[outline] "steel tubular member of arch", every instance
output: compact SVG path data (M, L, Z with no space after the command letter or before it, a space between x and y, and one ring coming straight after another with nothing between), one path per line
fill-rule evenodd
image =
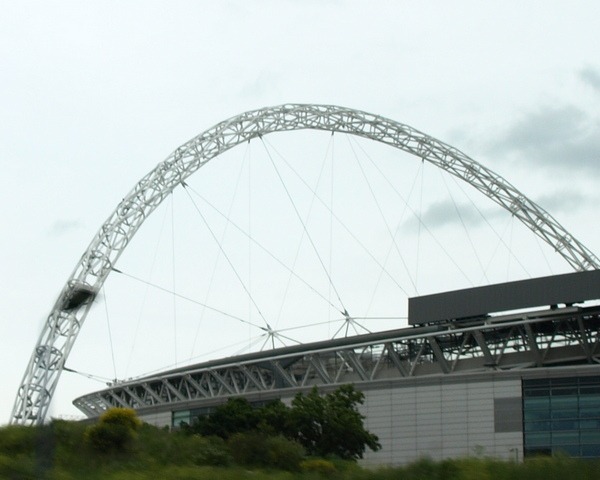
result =
M212 158L239 144L269 133L307 129L330 131L351 134L377 141L410 153L437 166L468 183L509 211L537 235L553 247L575 270L600 269L600 260L571 235L548 213L526 197L503 178L456 149L408 126L373 114L336 106L301 104L289 104L247 112L220 123L182 145L138 182L100 228L64 286L45 323L26 370L17 395L10 422L22 424L39 424L43 422L66 360L90 307L90 302L67 308L80 285L97 292L115 265L120 255L146 218L175 188Z

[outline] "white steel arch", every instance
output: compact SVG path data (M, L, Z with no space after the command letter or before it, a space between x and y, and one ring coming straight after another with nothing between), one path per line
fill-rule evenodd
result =
M516 217L540 238L552 246L575 270L600 269L600 260L560 225L550 214L530 200L503 178L455 148L401 123L377 115L338 106L303 104L287 104L247 112L223 121L182 145L138 182L99 229L64 286L45 323L26 370L14 404L10 422L21 424L39 424L43 422L64 365L90 308L89 302L71 308L73 296L79 294L81 285L93 291L99 290L127 245L146 218L176 187L211 159L237 145L263 135L275 132L309 129L353 134L386 144L412 154L441 168L451 174L467 182Z

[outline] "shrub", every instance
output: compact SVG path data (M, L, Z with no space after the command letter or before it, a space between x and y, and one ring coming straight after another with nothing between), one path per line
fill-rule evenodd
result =
M4 478L13 480L30 479L36 478L35 473L35 464L32 458L21 454L16 456L11 456L0 454L0 478L4 479Z
M183 465L226 466L233 462L226 444L220 437L203 437L199 435L179 431L171 432L150 425L144 424L140 430L137 442L136 458L150 463L165 465L172 464Z
M211 466L226 466L230 465L232 459L226 444L220 437L198 437L201 441L199 448L195 451L193 460L196 465Z
M271 436L266 438L267 457L268 461L267 466L284 470L295 471L300 470L300 463L304 457L304 448L299 444L282 436Z
M8 426L0 430L0 455L3 456L0 469L0 478L34 478L33 472L37 473L46 471L52 467L54 460L55 441L51 429L47 426L32 427L28 426Z
M310 459L307 459L300 462L300 469L304 472L308 472L317 473L324 476L329 476L335 473L336 471L335 465L331 461L319 458L314 458Z
M428 480L437 478L436 472L438 464L428 457L423 457L416 461L407 465L407 466L403 468L404 472L403 478L410 480Z
M0 429L0 454L5 454L11 456L26 453L31 453L34 447L37 431L35 428L24 426L11 425Z
M53 436L57 444L57 448L66 450L72 452L79 453L82 444L84 440L85 434L87 427L84 423L53 419L50 424L50 428Z
M85 434L85 441L89 445L97 452L106 454L115 453L128 453L132 448L137 435L136 431L140 428L141 422L133 409L115 408L107 411L100 418L98 423L87 428Z
M263 466L266 458L266 444L264 436L254 433L238 433L231 436L228 441L228 446L231 454L235 462L240 465L257 466Z
M239 433L230 437L228 444L231 454L235 462L240 465L260 467L270 467L293 471L298 470L300 463L303 458L304 452L303 447L296 442L281 436L266 436L256 433Z
M99 421L104 424L117 425L121 425L133 431L137 431L141 427L142 423L140 419L137 416L135 410L128 408L111 408L101 415Z
M86 441L94 450L100 453L116 453L128 451L131 447L134 438L132 432L123 425L114 425L99 423L90 427L86 433Z

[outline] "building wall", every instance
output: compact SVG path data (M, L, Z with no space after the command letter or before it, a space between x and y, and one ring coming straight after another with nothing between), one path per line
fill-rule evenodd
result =
M500 399L507 399L506 405L517 406L518 411L506 412L513 418L520 415L521 395L521 379L498 379L490 381L482 381L477 379L467 380L463 377L461 382L455 382L440 378L426 382L411 382L404 386L366 391L362 413L367 417L365 422L367 429L379 436L382 449L378 452L366 451L364 463L368 465L403 464L421 457L427 457L437 460L450 457L473 455L487 455L509 459L522 459L523 446L522 421L506 423Z
M151 425L156 426L160 428L166 427L170 428L172 421L172 411L165 411L167 412L154 413L150 413L139 416L142 421Z
M382 447L378 452L366 450L363 465L400 465L425 456L435 460L452 457L472 455L487 455L509 459L522 459L523 439L521 413L521 377L505 379L499 377L488 381L489 375L461 375L455 377L441 376L395 381L366 385L364 390L365 400L360 412L366 417L365 424L367 429L378 436ZM159 427L172 426L172 411L139 415L142 420ZM509 399L509 406L517 406L518 412L513 409L502 412L502 399ZM280 398L289 404L293 395ZM506 428L505 419L514 420Z
M578 382L593 385L596 390L586 393L586 400L600 398L600 369L598 365L581 366L527 369L512 371L495 371L449 375L437 375L358 383L354 386L365 394L365 402L361 408L367 429L378 436L383 449L377 452L366 451L362 464L367 465L397 465L411 462L421 457L428 457L435 460L453 457L483 455L519 461L523 458L523 380L551 379L588 377ZM142 420L158 426L171 426L172 414L170 410L157 413L140 413ZM285 391L271 391L248 399L252 401L264 401L281 396L281 400L288 404L299 389L289 389ZM594 418L585 418L587 429L591 420L596 422L585 432L586 438L595 435L600 439L600 408L597 404ZM194 408L206 408L207 402L196 405L181 405L176 411L184 412ZM211 405L221 403L225 399L217 399Z

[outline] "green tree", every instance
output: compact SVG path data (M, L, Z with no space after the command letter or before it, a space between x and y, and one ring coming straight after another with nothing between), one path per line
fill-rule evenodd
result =
M256 409L244 398L235 397L237 398L231 398L224 404L219 406L210 415L198 417L190 428L190 433L197 433L204 436L217 436L227 440L232 434L252 431L257 429L259 422L259 415Z
M374 451L381 449L377 436L366 430L363 423L364 417L358 410L358 406L364 402L364 394L354 389L353 385L345 385L328 394L321 396L315 386L307 395L299 394L294 398L290 412L289 431L292 437L302 444L310 455L321 456L335 455L343 459L354 460L362 457L367 447Z
M320 395L316 387L307 394L297 394L290 408L278 400L269 403L259 408L254 408L245 398L231 398L224 404L218 407L208 416L200 417L189 427L184 428L189 433L207 436L215 435L227 440L236 434L259 432L264 436L283 436L302 445L308 454L318 456L334 455L346 460L354 460L362 457L367 447L375 451L381 447L376 436L365 429L363 423L364 417L358 410L358 406L364 402L364 394L354 389L353 385L345 385L326 395ZM247 437L242 437L247 444ZM253 448L258 446L249 445Z
M257 410L258 418L258 429L262 432L269 435L281 435L288 436L289 427L290 409L280 400L275 400L268 403Z

